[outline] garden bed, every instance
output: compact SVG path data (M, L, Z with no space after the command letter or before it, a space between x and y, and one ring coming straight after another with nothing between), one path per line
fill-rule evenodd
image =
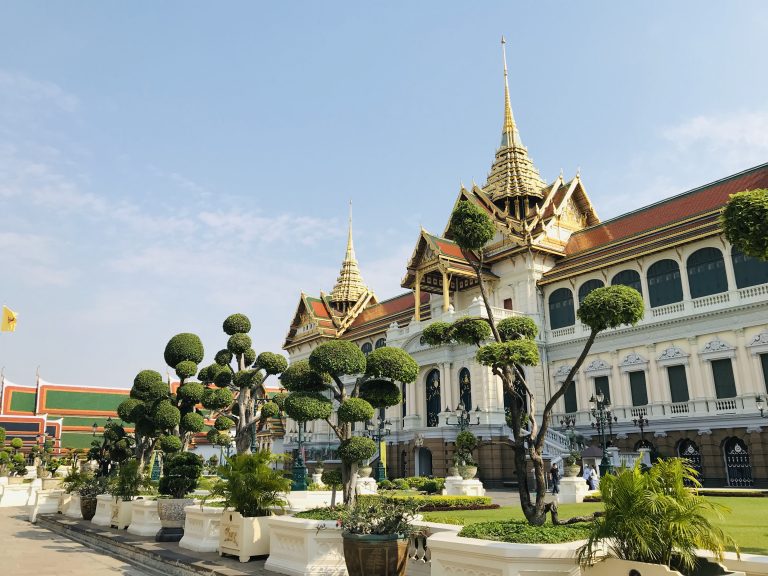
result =
M415 502L419 507L420 512L452 511L461 510L486 510L499 508L499 505L493 504L490 497L480 496L455 496L401 495L379 495L377 496L362 496L358 497L358 502L365 503L371 501L370 499L379 498L395 500L405 500Z
M556 544L586 539L589 535L589 525L585 523L557 526L550 524L545 524L541 526L533 526L523 520L508 520L477 523L465 526L457 535L462 537L512 543L539 544Z

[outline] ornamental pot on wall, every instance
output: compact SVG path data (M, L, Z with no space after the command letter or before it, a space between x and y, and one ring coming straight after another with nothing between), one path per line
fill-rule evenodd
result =
M162 527L157 533L155 539L158 542L176 542L180 541L184 534L184 526L186 515L184 508L193 504L195 499L187 498L181 499L159 498L157 499L158 514Z
M367 535L343 533L344 558L349 576L405 576L407 563L407 549L408 541L399 537L395 534L381 535Z
M581 469L577 463L573 465L564 465L564 477L578 477Z
M367 478L371 476L372 471L372 467L370 466L359 466L358 469L358 476L361 478Z
M238 556L240 562L248 562L252 556L264 556L269 554L270 544L268 516L258 517L244 517L234 510L224 509L219 529L219 555L228 554Z
M463 465L459 465L458 468L458 472L462 479L466 480L473 479L477 473L477 466Z

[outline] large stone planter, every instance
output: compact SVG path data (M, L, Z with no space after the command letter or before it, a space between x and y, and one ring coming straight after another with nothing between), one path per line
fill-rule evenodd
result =
M81 499L79 493L74 492L67 495L66 504L60 508L63 515L72 518L82 518L81 507ZM95 506L94 511L95 513Z
M292 512L296 512L321 507L326 507L331 505L332 491L328 490L326 491L292 491L285 495L288 502L288 509ZM338 490L336 503L341 503L343 496Z
M483 485L479 479L464 479L459 476L455 477L448 477L445 481L445 494L451 496L485 496L485 491Z
M31 491L31 484L9 484L4 486L0 486L0 507L9 507L24 506L28 503Z
M161 527L158 511L157 501L153 500L139 499L131 502L132 506L131 519L130 524L127 529L129 533L141 536L155 536Z
M12 477L8 477L8 484L11 485L19 485L24 483L24 481L25 477L21 476L10 476Z
M96 496L96 510L95 514L91 520L92 523L101 526L110 526L112 514L112 496L108 494L104 494ZM83 515L85 519L85 513Z
M58 490L38 490L35 494L35 500L29 512L29 521L35 523L39 514L53 514L57 513L59 505L59 501L62 491Z
M184 533L179 543L179 547L201 552L216 552L219 548L219 541L220 527L223 509L221 508L206 506L192 505L185 508L185 515Z
M47 490L58 489L61 485L64 479L56 477L57 478L42 478L42 489Z
M372 467L370 466L359 466L358 469L357 473L359 478L367 478L371 476L372 472Z
M477 466L463 465L465 466L458 466L458 472L462 479L467 480L473 479L477 473Z
M431 554L431 576L453 576L458 574L492 576L517 576L521 574L545 574L549 576L579 576L581 573L577 558L577 550L585 541L557 544L514 544L460 537L451 532L439 532L428 538L428 543ZM628 573L615 572L610 576L623 576Z
M300 519L289 516L274 516L269 518L270 542L269 556L264 568L278 573L296 576L347 576L341 529L332 521L324 521Z
M117 528L118 530L127 529L131 522L133 506L133 501L125 501L112 499L111 506L111 511L110 526Z
M159 542L176 542L180 541L184 534L185 514L185 508L193 504L195 500L190 498L182 499L161 498L157 500L158 512L159 517L162 527L156 534L155 540Z
M223 510L221 521L219 539L219 555L228 554L238 556L240 562L248 562L252 556L264 556L269 554L270 548L269 517L244 517L232 510Z
M407 564L407 552L408 544L407 540L400 539L397 534L385 535L363 535L342 533L345 561L349 576L405 576Z
M670 569L666 566L662 565L622 560L615 558L608 558L603 561L598 562L593 566L585 568L582 572L584 576L616 576L628 574L639 574L643 576L681 576L680 572ZM733 576L746 576L746 573L741 571L704 571L700 574L727 574Z
M558 502L563 504L570 503L582 503L588 491L588 487L585 481L579 476L574 477L567 477L561 478L559 487L560 491L558 498Z
M572 465L564 465L564 477L568 477L571 478L576 477L580 477L580 473L581 467L577 464Z

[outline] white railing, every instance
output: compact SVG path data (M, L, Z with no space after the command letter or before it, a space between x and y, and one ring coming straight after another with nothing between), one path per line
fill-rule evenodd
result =
M633 407L635 408L631 408L630 412L632 417L635 418L644 417L648 415L648 411L647 407Z
M760 285L749 287L738 290L738 294L740 299L748 299L753 298L759 296L768 296L768 283Z
M504 309L506 308L491 307L491 309L495 319L499 320L523 315L522 313L514 310Z
M735 413L737 410L737 401L734 397L729 399L721 399L715 400L715 409L717 413Z
M690 411L690 407L689 402L679 402L677 403L672 403L669 407L669 412L672 416L687 415Z
M550 331L552 338L560 338L560 337L573 335L575 332L575 326L570 326L568 327L561 328Z
M652 316L655 317L665 316L671 314L683 312L685 310L685 306L684 302L677 302L669 305L657 307L651 309Z
M693 306L694 309L705 308L715 305L726 303L728 303L730 299L729 297L729 293L726 292L703 297L696 299L692 300Z

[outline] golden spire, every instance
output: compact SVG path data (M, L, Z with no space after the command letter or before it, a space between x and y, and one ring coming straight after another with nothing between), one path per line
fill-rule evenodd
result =
M502 147L511 146L523 146L520 137L514 118L511 105L508 81L508 73L506 57L506 42L503 35L501 39L504 74L504 88L505 102L504 121L501 144Z
M349 207L349 214L348 235L346 252L339 276L333 289L330 296L332 303L336 305L340 310L345 311L357 302L368 290L361 276L355 255L353 243L352 228L352 204L350 200Z

